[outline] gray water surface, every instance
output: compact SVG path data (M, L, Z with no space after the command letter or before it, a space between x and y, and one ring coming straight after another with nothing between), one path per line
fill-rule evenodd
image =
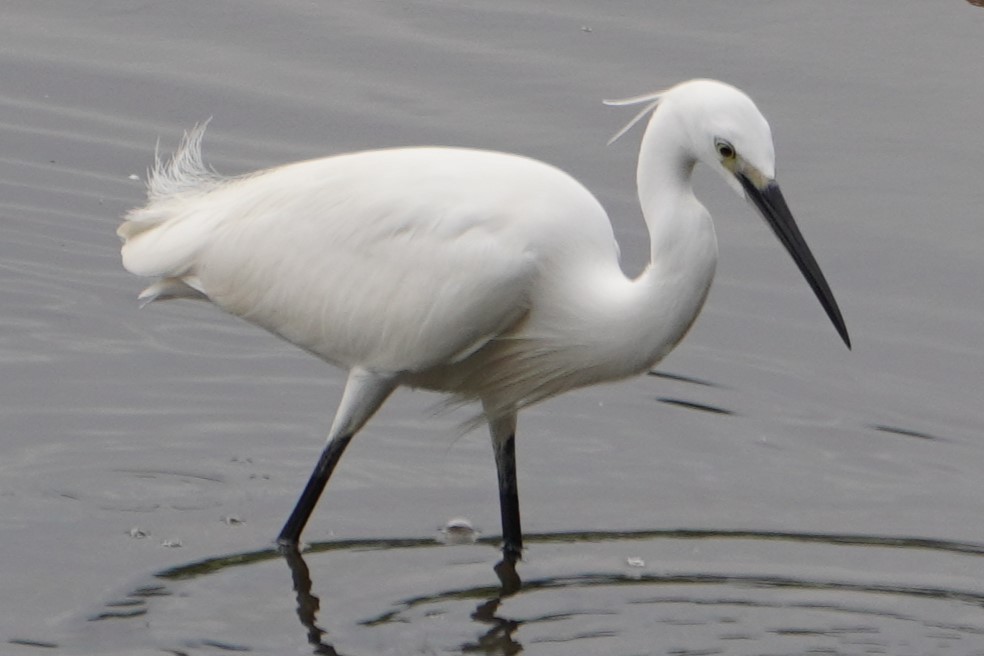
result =
M9 0L0 21L0 474L0 640L5 654L332 653L352 654L515 653L543 654L984 653L983 403L984 341L984 139L982 135L984 10L966 2L559 2L184 2ZM772 123L784 192L838 299L855 345L847 352L785 252L755 214L712 174L698 175L699 195L715 216L722 256L715 285L694 330L654 375L569 394L525 412L519 426L519 481L530 546L517 587L496 576L498 520L494 467L485 433L457 434L458 415L432 413L439 396L399 392L351 446L305 535L315 547L294 570L268 550L320 451L343 381L342 373L207 305L176 301L137 309L141 281L121 270L115 228L124 212L140 203L156 140L168 151L188 127L212 116L205 153L219 172L234 174L309 157L366 148L418 144L473 146L519 152L559 165L595 192L612 215L627 273L640 271L649 248L633 190L638 130L604 147L633 111L604 107L600 99L641 94L697 75L726 79L749 92ZM477 544L444 546L438 529L453 517L466 517L481 533Z

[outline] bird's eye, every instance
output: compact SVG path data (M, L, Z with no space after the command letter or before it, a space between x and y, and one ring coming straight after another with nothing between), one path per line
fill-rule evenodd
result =
M730 143L722 139L718 139L715 143L716 150L721 157L725 159L731 159L735 157L735 149Z

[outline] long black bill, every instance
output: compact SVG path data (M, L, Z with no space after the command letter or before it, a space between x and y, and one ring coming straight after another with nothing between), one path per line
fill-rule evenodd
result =
M748 177L739 173L737 176L748 196L763 215L806 279L847 347L851 349L851 342L842 316L832 293L816 261L801 234L786 203L779 186L775 181L768 182L763 189L759 189Z

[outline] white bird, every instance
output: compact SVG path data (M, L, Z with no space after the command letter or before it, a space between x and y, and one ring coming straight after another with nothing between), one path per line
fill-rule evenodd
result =
M647 104L620 134L652 112L641 145L637 174L638 194L651 241L651 262L634 280L620 269L618 248L608 216L594 196L571 176L547 164L513 154L444 147L417 147L359 152L294 163L235 178L222 178L202 164L201 147L204 125L191 130L168 164L157 160L148 183L148 204L129 213L120 228L123 264L131 273L158 278L139 297L146 302L170 298L202 298L348 371L347 381L323 453L277 541L285 548L297 548L301 533L346 445L399 385L451 393L456 401L480 401L491 435L498 474L504 554L516 558L522 547L514 445L517 414L522 408L569 390L646 372L682 339L702 308L714 275L718 249L710 214L694 196L690 177L697 162L719 172L738 193L752 200L797 263L845 343L851 347L845 325L829 287L795 224L775 179L774 148L769 125L749 97L734 87L712 80L689 80L665 91L609 104Z

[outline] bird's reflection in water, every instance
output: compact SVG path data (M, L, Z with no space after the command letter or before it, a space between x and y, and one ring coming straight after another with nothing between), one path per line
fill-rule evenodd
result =
M503 599L515 594L520 590L522 582L515 568L516 558L509 552L494 568L501 585L497 595L479 605L471 616L475 621L491 626L477 641L462 645L463 652L491 654L505 656L511 656L522 651L522 646L513 639L513 634L520 625L519 621L500 617L496 614Z
M298 618L307 631L308 642L314 647L313 653L331 656L340 656L333 646L327 644L322 640L326 632L317 625L317 614L320 608L320 599L312 593L312 583L308 566L298 550L292 549L284 549L283 553L292 575L293 587L296 594Z
M522 582L516 570L516 557L509 553L493 568L501 584L495 595L478 605L471 617L477 622L490 626L476 641L463 644L461 648L464 653L478 653L499 656L512 656L522 651L524 647L512 637L521 622L498 616L497 612L503 600L517 593L522 588ZM323 640L328 632L317 625L317 615L320 608L320 598L312 593L312 583L308 566L300 552L294 549L283 549L282 553L290 569L297 601L297 616L307 632L308 643L313 646L313 653L330 656L342 656L333 646Z

